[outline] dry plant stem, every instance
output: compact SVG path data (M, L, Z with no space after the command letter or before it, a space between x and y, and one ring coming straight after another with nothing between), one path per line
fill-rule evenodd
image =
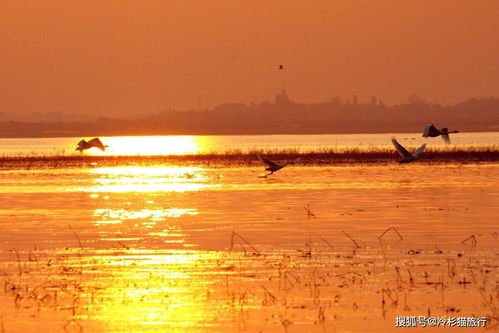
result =
M17 249L14 248L13 250L16 255L17 259L18 267L19 271L19 275L22 275L22 268L19 254L17 250Z
M469 241L471 240L471 246L476 246L477 244L477 243L476 239L474 235L472 235L470 236L462 241L461 240L461 244L465 244Z
M315 215L310 209L309 205L303 207L306 211L307 212L307 216L308 218L315 217Z
M344 231L342 231L355 245L357 249L360 249L360 247L356 241L349 235Z
M78 242L81 249L82 251L83 249L82 243L78 235L75 230L74 230L70 224L68 224L68 227L71 229L75 236Z
M378 238L379 239L380 239L390 230L392 230L399 236L400 240L403 240L403 238L396 228L392 226L392 227L389 228L384 231Z
M231 241L231 245L229 251L233 251L232 250L234 246L234 240L236 236L244 242L253 250L255 255L260 256L261 254L255 247L248 242L245 238L235 231L232 232ZM244 249L245 248L241 245L243 247L244 252L246 252Z
M316 236L329 246L333 251L334 249L331 243L329 242L324 238L318 235L316 235Z

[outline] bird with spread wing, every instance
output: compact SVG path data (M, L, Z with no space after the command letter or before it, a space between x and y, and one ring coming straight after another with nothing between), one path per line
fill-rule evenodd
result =
M459 131L454 130L449 132L447 128L438 129L432 124L425 128L422 136L425 137L433 137L442 136L442 138L446 144L450 144L451 143L449 135L451 133L459 133Z
M81 152L84 150L86 150L95 147L95 148L99 148L100 150L105 151L105 148L109 146L103 144L99 138L94 138L88 141L84 140L84 139L79 142L77 146L76 150Z
M400 162L398 163L409 163L417 159L419 155L423 152L426 147L426 144L424 144L420 147L413 153L412 154L407 151L403 146L398 143L395 137L392 137L391 141L394 146L403 159L398 161Z
M270 175L286 166L291 164L295 164L299 162L300 160L300 158L298 158L294 160L283 164L279 164L271 161L265 158L259 154L257 154L257 156L260 160L261 161L268 166L265 170L271 172L265 176L267 176Z

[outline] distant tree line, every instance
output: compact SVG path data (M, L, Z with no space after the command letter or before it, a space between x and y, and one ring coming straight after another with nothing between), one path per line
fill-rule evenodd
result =
M338 97L323 103L304 104L291 101L285 91L276 95L274 102L252 103L230 103L220 105L211 110L197 110L183 111L167 110L135 119L101 118L93 120L79 121L3 121L0 117L0 137L34 137L148 135L217 135L240 134L319 134L352 133L415 132L419 132L428 124L464 131L499 131L499 98L475 98L450 106L443 106L431 103L415 95L409 97L407 103L391 106L387 106L373 95L368 103L361 103L355 94L343 103Z

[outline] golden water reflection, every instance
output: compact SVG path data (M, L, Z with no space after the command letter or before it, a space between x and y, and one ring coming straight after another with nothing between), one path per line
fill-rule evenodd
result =
M81 312L77 312L76 317L81 320L89 320L93 322L93 329L98 331L133 330L139 328L145 330L157 328L165 329L169 327L181 330L203 326L209 326L215 319L217 314L213 307L207 307L208 292L216 282L209 278L214 272L214 268L222 263L224 255L219 252L182 251L176 250L166 252L147 250L130 250L123 254L114 253L110 250L94 256L82 275L92 274L94 265L103 274L97 279L87 281L86 289L91 290L95 288L95 299L98 299L98 304L88 304L88 312L82 308Z
M93 216L101 220L94 221L95 224L114 224L121 223L125 220L146 219L151 222L163 221L168 217L180 217L184 215L194 215L198 214L197 209L178 209L174 208L170 209L144 209L138 210L114 209L94 209Z
M192 247L196 244L186 242L186 234L182 229L182 224L189 221L189 217L199 214L199 210L188 203L177 203L173 200L156 200L159 195L169 195L168 192L177 193L199 190L218 186L211 181L203 168L189 167L144 167L135 166L125 167L94 168L89 171L91 178L89 185L78 189L85 192L90 192L89 197L93 206L92 213L92 222L98 228L99 242L111 242L112 246L128 248L149 242L157 244L177 244L183 247Z
M206 307L206 290L210 290L213 283L207 275L211 274L213 263L220 260L220 252L203 252L174 250L170 251L146 249L140 250L134 245L146 238L151 242L168 243L188 247L192 245L185 241L186 235L182 228L181 220L199 214L198 208L177 206L174 202L156 202L154 192L179 192L196 191L216 186L207 176L204 168L186 167L135 167L98 168L90 170L91 175L95 175L91 185L84 189L98 206L92 211L94 225L100 229L100 241L109 241L118 246L89 258L88 274L99 270L99 278L88 281L88 289L96 288L99 300L97 305L90 304L91 316L85 310L77 315L80 320L91 321L96 331L132 330L136 328L151 330L173 327L179 329L200 326L205 326L213 320L214 312ZM117 247L125 253L115 252ZM141 193L140 197L133 194Z
M0 199L9 210L0 210L4 228L0 267L4 289L0 294L0 324L5 332L74 332L204 332L286 332L321 332L348 331L355 324L358 332L393 329L395 316L413 316L430 312L434 316L492 316L491 306L497 307L497 225L498 171L497 164L456 166L412 165L402 168L396 164L375 166L289 168L271 179L258 178L252 168L224 169L223 189L204 192L168 192L167 184L217 186L219 170L196 168L153 168L131 167L78 170L33 173L37 182L56 179L64 183L48 194L32 186L28 195L3 193ZM400 231L403 241L391 230L380 240L380 235L392 225ZM154 181L161 192L145 192ZM311 218L303 207L309 208L316 216ZM58 191L80 187L83 191ZM477 244L465 240L472 234ZM21 173L18 179L25 182L26 174ZM114 187L115 191L102 191ZM234 237L235 230L241 238Z
M151 209L141 209L137 210L129 209L102 208L93 210L94 220L93 224L99 227L108 227L100 231L100 241L120 242L121 245L128 247L122 242L139 241L145 238L153 238L160 239L162 243L167 243L171 244L176 243L186 247L194 245L185 243L185 234L182 229L177 220L171 223L166 219L173 218L179 218L183 216L190 216L198 214L198 210L189 208ZM129 234L123 224L128 221L132 222L132 226L127 228L139 229L141 236L135 238L124 235Z
M99 168L91 169L89 173L97 175L92 186L77 189L88 192L160 192L167 191L175 192L196 191L212 187L216 187L220 185L209 183L209 178L205 175L203 168L193 167L121 167Z

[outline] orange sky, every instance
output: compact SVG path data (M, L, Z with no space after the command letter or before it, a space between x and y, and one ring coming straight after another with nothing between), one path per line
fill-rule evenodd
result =
M355 92L361 101L368 101L373 93L387 104L400 103L413 93L430 100L446 104L472 97L499 95L499 0L184 0L86 0L0 0L0 111L21 113L53 111L111 115L140 113L147 114L169 107L182 109L214 106L226 102L243 102L271 100L277 91L284 87L294 100L304 102L326 101L337 95L347 99ZM276 69L281 62L285 67L284 72Z

